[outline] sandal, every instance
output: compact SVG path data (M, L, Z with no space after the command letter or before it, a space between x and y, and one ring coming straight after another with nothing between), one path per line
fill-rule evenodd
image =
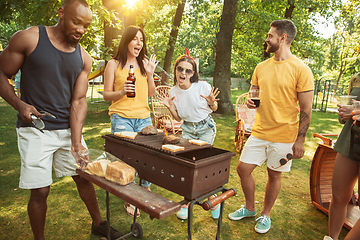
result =
M124 207L129 215L132 216L134 216L135 210L136 207L133 205L129 203L125 203ZM140 216L140 212L138 208L137 210L137 217L139 217Z

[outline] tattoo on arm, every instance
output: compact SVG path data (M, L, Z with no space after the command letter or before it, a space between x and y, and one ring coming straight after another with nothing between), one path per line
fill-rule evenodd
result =
M304 111L300 111L300 118L299 127L301 126L302 126L303 123L308 121L311 120L310 119L309 115L305 112ZM309 122L307 124L300 129L301 128L299 128L298 137L305 137L308 129L309 127Z
M308 129L309 128L309 124L308 124L303 127L304 128L299 129L298 136L299 137L305 137Z

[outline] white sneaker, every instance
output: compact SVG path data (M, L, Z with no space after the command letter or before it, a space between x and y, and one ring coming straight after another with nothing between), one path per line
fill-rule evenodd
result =
M325 236L323 240L333 240L331 237L327 236Z

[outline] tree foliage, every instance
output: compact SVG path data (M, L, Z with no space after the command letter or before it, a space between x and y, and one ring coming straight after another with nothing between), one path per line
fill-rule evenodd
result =
M231 76L240 77L250 80L253 70L258 63L269 57L265 52L266 45L264 41L271 21L277 19L290 18L296 24L298 32L292 46L292 52L304 60L312 69L317 79L323 77L339 81L340 85L356 72L360 71L358 56L354 49L360 44L359 39L360 16L359 12L360 4L358 0L349 0L344 3L338 0L243 0L238 2L237 13L232 44L231 65ZM111 49L104 44L104 23L108 22L115 28L120 30L124 27L124 23L129 16L136 16L136 24L144 28L146 35L149 54L156 54L159 59L163 60L169 47L170 35L174 17L178 3L182 0L147 0L137 1L132 8L127 7L125 0L105 0L117 5L116 10L109 9L102 5L102 1L94 0L89 0L93 13L93 22L89 30L80 42L94 58L107 59L111 57L112 52L122 36L114 36ZM223 0L188 0L178 32L172 62L180 55L184 53L184 47L188 48L192 57L198 57L200 61L199 67L201 76L213 76L215 67L217 35L220 29L220 22L223 4ZM16 31L35 25L54 25L57 21L57 12L62 0L2 0L0 4L0 42L4 48L11 37ZM328 20L338 12L335 22L337 31L331 39L323 39L314 29L313 24L319 21L318 17L321 16Z
M331 39L327 41L324 49L329 49L326 52L326 63L322 68L324 73L324 77L335 82L335 90L343 85L347 86L351 76L360 71L359 63L360 63L359 57L356 48L360 46L360 33L359 29L360 25L360 5L358 1L351 0L341 5L338 10L339 14L335 20L336 30Z
M16 31L27 28L34 25L54 25L57 21L57 16L56 14L58 9L61 5L61 0L50 0L46 1L42 0L30 0L26 1L20 0L4 0L0 2L0 31L1 33L0 42L3 46L7 45L10 38Z

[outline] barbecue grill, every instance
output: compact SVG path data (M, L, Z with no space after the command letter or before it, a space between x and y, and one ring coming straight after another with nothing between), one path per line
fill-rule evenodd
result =
M139 177L180 195L185 197L188 200L192 200L210 191L227 183L229 176L231 157L235 155L234 153L224 150L212 147L212 145L208 144L200 146L190 143L185 138L177 145L184 147L184 150L173 152L162 149L164 133L160 133L156 135L138 135L135 139L131 139L109 135L103 136L105 139L105 150L133 167L137 170Z
M102 136L105 140L105 150L136 169L139 177L184 197L184 200L180 204L190 202L188 210L188 238L191 239L192 229L192 209L195 204L202 205L205 210L209 210L213 206L221 202L220 216L218 222L217 239L219 238L224 204L224 200L236 194L235 189L228 190L222 186L228 182L231 159L235 154L231 152L214 147L209 144L201 145L201 146L189 143L187 139L182 139L177 145L185 148L179 151L173 152L162 149L165 133L159 133L156 135L142 135L138 134L135 139L131 139L117 136L113 134ZM201 202L205 199L218 192L224 192L219 196L211 201ZM136 213L134 219L134 224L136 219Z

